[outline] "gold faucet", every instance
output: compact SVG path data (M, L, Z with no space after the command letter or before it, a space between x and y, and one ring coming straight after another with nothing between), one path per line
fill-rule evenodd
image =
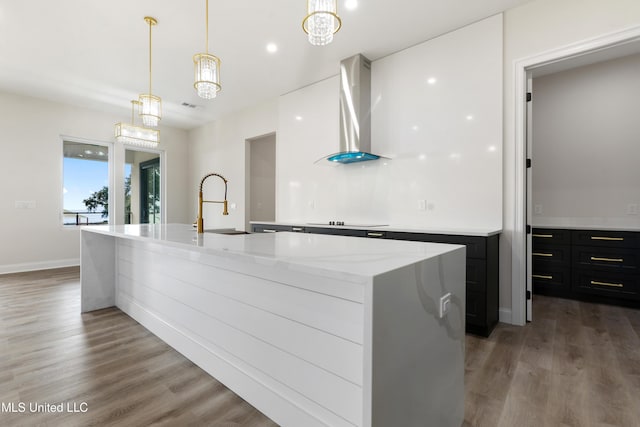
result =
M202 178L199 188L198 205L197 229L197 233L201 234L204 233L203 220L203 203L223 203L223 215L228 215L227 204L227 181L222 175L215 173L209 173ZM203 200L203 187L205 180L212 176L216 176L222 179L225 186L224 201L217 201Z

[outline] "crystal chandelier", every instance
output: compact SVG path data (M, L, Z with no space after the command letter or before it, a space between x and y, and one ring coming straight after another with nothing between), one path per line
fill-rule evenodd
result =
M333 36L341 27L341 20L337 13L337 0L307 0L307 14L302 23L303 30L307 33L309 42L313 45L326 45L332 42Z
M136 126L134 124L134 107L140 103L138 100L132 100L132 110L131 123L120 122L115 125L115 137L116 141L125 144L154 148L158 146L159 142L160 131L152 129Z
M151 38L152 30L152 26L157 24L157 20L152 17L145 17L144 19L149 25L149 92L145 94L145 93L139 95L139 114L142 118L144 126L156 127L161 118L162 112L161 98L152 94L152 43Z
M194 87L197 91L198 96L205 99L213 99L221 89L220 80L220 59L217 57L208 53L208 43L209 37L208 28L209 6L209 1L206 0L206 48L205 53L199 53L194 55L193 59L195 67L195 78Z

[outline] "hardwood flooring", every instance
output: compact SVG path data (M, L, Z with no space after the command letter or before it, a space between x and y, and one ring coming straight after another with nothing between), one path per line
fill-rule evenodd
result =
M277 425L115 307L80 315L79 269L68 268L0 276L0 404L0 426L156 426L269 427ZM640 426L640 311L631 309L538 296L534 296L534 322L522 327L499 324L489 339L467 335L465 373L465 427ZM31 412L28 405L35 402L42 404L68 404L78 412ZM19 402L27 404L24 414L20 412Z

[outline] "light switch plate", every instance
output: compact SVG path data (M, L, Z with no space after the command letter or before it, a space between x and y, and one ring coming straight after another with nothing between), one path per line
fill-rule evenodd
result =
M451 293L447 293L440 298L439 311L439 317L442 318L448 313L450 309L451 299Z

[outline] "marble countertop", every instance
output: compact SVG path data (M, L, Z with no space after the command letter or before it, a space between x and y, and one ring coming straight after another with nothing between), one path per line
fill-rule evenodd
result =
M82 227L82 233L93 232L128 239L164 245L229 257L235 260L250 260L255 263L272 265L277 264L288 269L299 270L313 273L346 276L371 277L427 259L436 257L462 247L458 245L379 239L365 239L357 237L284 232L280 233L263 233L232 235L206 233L198 235L193 227L187 224L103 225Z
M420 229L402 226L386 225L373 224L369 225L348 225L340 226L325 224L310 222L311 223L298 221L286 222L251 221L250 224L281 225L287 226L308 227L347 229L367 230L415 233L438 234L489 237L501 233L503 229L483 228L457 228L453 227L441 228L430 228Z

